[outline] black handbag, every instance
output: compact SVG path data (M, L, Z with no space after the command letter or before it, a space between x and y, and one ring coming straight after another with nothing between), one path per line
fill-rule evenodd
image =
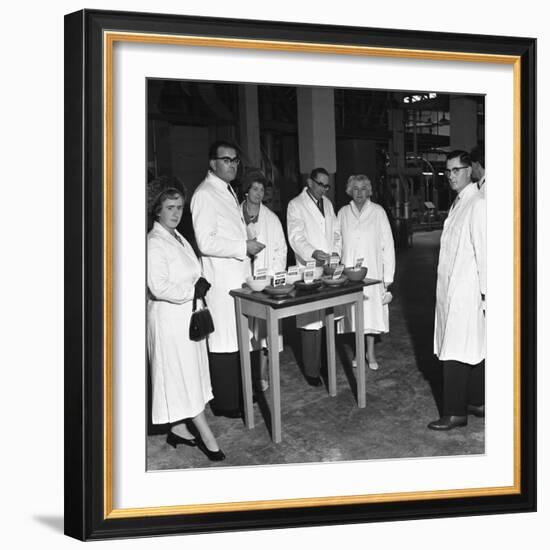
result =
M189 330L189 338L193 341L200 341L205 338L215 330L212 317L208 309L205 298L203 296L202 300L204 308L197 310L197 298L193 298L193 310L190 321Z

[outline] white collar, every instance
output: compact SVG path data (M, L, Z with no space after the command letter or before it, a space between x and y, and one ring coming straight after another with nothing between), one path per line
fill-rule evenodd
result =
M305 186L303 191L309 198L312 201L316 204L320 201L316 199L315 198L307 186ZM324 200L324 196L323 194L320 198L321 202L323 202L324 204L323 198Z
M159 233L164 237L170 239L175 239L174 235L167 230L160 222L156 221L155 220L153 226L152 230ZM177 234L180 238L184 239L184 237L176 230L178 229L174 229L176 235Z
M207 174L209 181L218 185L229 186L232 190L231 184L222 179L213 172L213 171L209 169Z
M359 217L365 213L369 210L372 203L371 202L370 197L368 197L361 210L359 210L357 206L353 200L350 201L350 207L353 213L358 217Z
M473 190L477 190L477 184L471 181L471 182L466 185L458 194L459 201L460 200L469 195Z

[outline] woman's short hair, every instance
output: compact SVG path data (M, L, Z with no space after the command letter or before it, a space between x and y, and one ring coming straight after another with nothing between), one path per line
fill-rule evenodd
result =
M346 193L350 196L352 196L352 188L355 183L363 183L367 184L368 188L369 194L368 196L372 195L372 184L370 179L368 176L361 174L355 175L350 175L347 181L346 188Z
M247 193L254 182L262 185L265 191L266 187L270 186L271 183L261 170L257 169L253 169L246 172L242 179L242 186L241 188L243 193Z
M152 205L151 214L153 219L157 220L162 208L164 201L168 199L173 200L181 197L183 202L185 202L185 194L182 190L175 188L166 188L161 191L154 200Z

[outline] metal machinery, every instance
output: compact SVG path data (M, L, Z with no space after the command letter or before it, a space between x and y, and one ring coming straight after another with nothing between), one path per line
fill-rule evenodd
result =
M334 112L336 159L337 168L331 197L337 209L350 200L345 193L345 184L350 174L367 174L373 183L374 200L387 210L398 247L412 245L414 231L431 229L441 226L452 199L444 178L445 156L451 146L451 104L455 97L448 94L351 89L334 89ZM241 146L242 169L252 166L262 169L273 185L266 198L268 205L284 219L287 203L301 190L307 170L301 170L299 148L297 87L280 86L150 80L148 92L148 166L150 177L166 174L178 176L191 192L204 176L207 146L216 139L230 139ZM483 136L484 104L481 96L472 100L477 103L477 136ZM453 131L462 129L455 125Z

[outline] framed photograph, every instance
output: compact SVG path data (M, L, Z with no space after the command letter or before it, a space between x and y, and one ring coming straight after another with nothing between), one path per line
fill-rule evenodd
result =
M85 10L65 16L65 534L82 540L534 511L536 506L536 231L535 193L536 41L530 38L454 34L151 14ZM463 196L455 184L463 170L483 206L486 278L483 297L481 357L469 340L466 363L484 365L482 404L471 404L464 418L443 409L442 367L433 350L440 240ZM275 272L285 284L308 268L292 231L306 218L289 207L303 193L321 220L335 216L345 246L335 251L346 268L369 269L365 296L374 291L386 316L385 328L366 328L365 343L346 328L348 313L337 310L341 300L351 307L352 279L340 288L337 277L288 298L288 315L282 313L285 302L247 290L244 276L223 295L230 308L220 315L217 304L219 280L209 268L205 239L217 213L217 204L199 196L211 179L222 188L224 201L242 218L241 262L258 288ZM346 211L362 200L375 207L389 229L375 241L390 243L396 261L378 272L366 253L345 252ZM163 318L154 308L168 302L186 303L187 317L177 325L174 351L184 371L200 355L201 405L179 409L188 382L167 375ZM328 372L310 376L300 320L317 299L325 314L326 349ZM168 298L168 283L156 267L178 261L159 257L156 236L176 255L185 254L196 273L177 299ZM272 238L275 230L260 238L258 212L280 229L282 268L254 265L260 255L253 243ZM217 380L212 365L216 355L238 365L239 410L225 409L217 393L230 382ZM202 324L190 337L191 302L203 293L213 314L214 334ZM254 315L267 320L268 343L254 345ZM328 250L325 270L338 269ZM265 346L269 366L265 375L261 364ZM206 289L199 286L199 275L209 280ZM154 351L161 340L162 362ZM230 228L216 237L230 239ZM224 333L224 344L211 335Z

